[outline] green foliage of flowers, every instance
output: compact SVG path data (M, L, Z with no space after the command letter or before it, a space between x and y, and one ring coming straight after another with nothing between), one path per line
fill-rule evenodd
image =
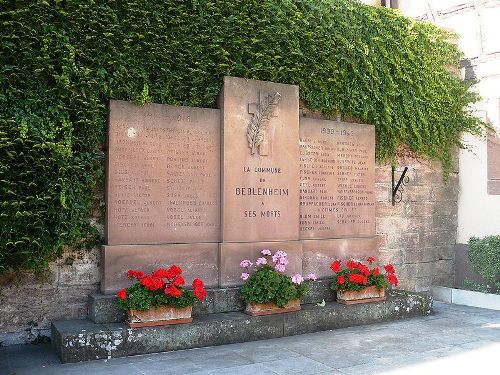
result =
M469 245L468 256L473 270L481 276L485 283L473 283L470 280L468 286L480 291L485 292L500 293L500 236L488 236L481 238L472 237L469 241Z
M241 290L241 294L244 300L248 302L259 303L267 303L272 302L281 307L285 306L290 301L301 297L307 292L308 288L304 283L298 284L293 283L288 275L278 272L271 265L264 265L249 276Z
M377 136L377 159L392 159L401 144L420 155L443 160L446 171L450 168L452 148L460 144L460 132L480 133L482 124L465 109L478 98L448 69L459 66L460 52L449 40L450 34L430 24L416 22L386 8L365 6L349 0L195 0L191 1L111 0L0 0L0 273L19 268L42 269L67 246L92 247L99 239L89 220L102 205L98 197L103 185L103 152L100 148L105 139L108 99L118 99L213 108L224 75L228 75L300 85L300 98L308 108L328 115L338 112L375 125Z

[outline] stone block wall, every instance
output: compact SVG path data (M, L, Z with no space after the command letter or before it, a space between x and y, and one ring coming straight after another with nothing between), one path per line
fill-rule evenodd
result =
M376 229L381 262L386 263L391 262L397 268L401 289L420 291L428 291L431 285L453 285L454 248L456 236L457 214L458 174L452 173L447 184L443 181L441 167L437 164L423 164L415 162L408 164L410 181L404 188L402 201L393 207L391 203L391 165L378 166L376 170ZM50 265L50 274L44 279L27 274L12 280L2 280L0 287L0 343L6 345L37 340L41 335L49 336L50 321L62 319L83 318L87 317L87 295L99 290L100 274L99 249L88 252L68 252L59 260Z
M377 194L376 229L381 263L393 263L398 272L401 289L420 291L428 291L432 285L452 286L454 281L454 248L456 240L458 188L458 173L451 173L447 182L444 181L441 167L438 163L424 164L417 162L400 165L396 170L402 170L405 165L409 167L407 174L411 180L404 188L402 201L393 206L391 200L391 165L377 166L376 190ZM401 172L396 172L397 180Z
M85 318L87 314L87 302L89 294L98 291L100 279L99 270L99 250L95 249L89 252L67 252L63 258L50 265L50 272L44 275L36 276L28 272L17 275L10 279L0 279L0 346L40 340L45 336L50 336L49 330L51 321L55 320L77 318Z

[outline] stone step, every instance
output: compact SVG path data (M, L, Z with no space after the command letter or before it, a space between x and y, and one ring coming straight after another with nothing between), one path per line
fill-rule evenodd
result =
M192 323L158 327L130 328L123 323L107 323L97 324L88 320L72 320L52 322L52 341L60 358L63 363L99 359L105 359L135 355L226 344L287 336L407 318L430 314L432 309L432 297L427 294L402 292L394 292L384 301L355 305L345 305L329 302L323 307L312 304L303 305L300 311L281 314L252 317L240 312L230 312L201 315L195 318Z

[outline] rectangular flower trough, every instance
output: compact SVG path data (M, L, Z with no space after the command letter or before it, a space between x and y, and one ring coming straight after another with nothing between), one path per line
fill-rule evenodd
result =
M126 322L129 327L134 328L169 325L176 324L191 323L193 319L191 318L192 310L192 305L184 308L179 308L168 306L161 306L159 307L153 307L147 310L143 311L132 309L128 311L129 320Z
M300 303L300 299L295 299L286 304L284 307L280 307L274 303L266 303L262 304L256 303L247 303L245 313L252 316L258 316L274 314L286 313L295 311L299 311L301 308Z
M358 291L341 291L337 290L337 302L339 303L348 305L353 304L366 303L386 300L385 289L379 289L375 286L370 286Z

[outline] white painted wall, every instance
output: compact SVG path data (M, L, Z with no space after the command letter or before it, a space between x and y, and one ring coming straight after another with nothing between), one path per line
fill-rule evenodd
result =
M441 26L452 30L459 34L458 44L473 67L467 71L469 77L473 70L475 77L479 82L474 88L484 99L474 107L477 115L491 123L500 132L500 0L399 0L400 11L409 16L422 20L433 22ZM459 167L460 189L458 207L458 224L457 243L467 243L471 236L482 236L496 234L500 234L500 195L487 195L487 149L486 140L468 135L464 135L463 141L469 146L470 151L461 150L459 156ZM467 72L463 69L463 76Z

